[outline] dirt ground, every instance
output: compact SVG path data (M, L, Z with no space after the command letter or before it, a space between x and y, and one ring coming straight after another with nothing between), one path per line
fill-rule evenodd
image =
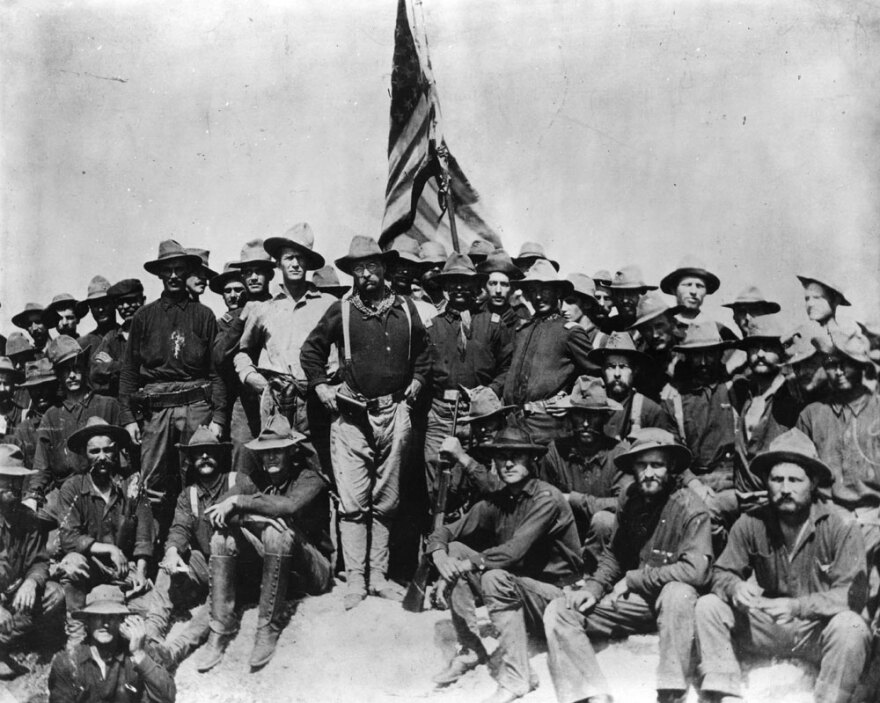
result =
M437 611L413 614L403 611L399 604L371 597L353 611L345 612L342 606L342 588L337 588L330 594L301 601L282 635L273 661L261 671L251 674L247 665L256 625L256 611L253 607L244 613L241 630L229 648L223 663L209 674L197 674L191 657L180 666L176 678L179 703L246 703L276 701L295 703L392 703L426 700L442 703L472 703L490 695L496 687L486 667L479 667L454 685L439 691L431 684L431 676L441 668L454 648L454 635L448 613ZM598 655L618 703L654 703L654 674L657 662L657 637L642 636L606 646ZM778 663L753 669L748 676L748 703L807 703L811 700L812 676L805 668L789 663ZM32 654L29 662L36 670L0 690L0 703L45 701L47 655L41 662ZM547 668L544 647L535 642L531 661L541 686L523 699L523 703L552 703L556 700ZM698 697L692 692L688 703L695 703ZM491 638L486 641L489 649L496 645Z

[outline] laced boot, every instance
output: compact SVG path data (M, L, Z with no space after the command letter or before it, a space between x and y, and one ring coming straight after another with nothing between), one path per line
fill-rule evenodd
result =
M199 672L207 672L221 662L227 646L237 630L234 611L235 601L235 594L234 590L236 557L227 555L212 555L209 560L210 586L210 632L207 643L195 665Z
M266 665L273 657L278 639L284 624L285 601L293 560L291 556L265 553L263 561L263 568L257 628L253 649L249 662L252 669L257 669Z

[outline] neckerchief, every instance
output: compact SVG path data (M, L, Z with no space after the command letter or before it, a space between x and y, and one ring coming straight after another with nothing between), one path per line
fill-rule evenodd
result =
M393 293L387 286L384 290L384 296L378 303L375 308L371 308L363 303L358 292L354 294L349 298L351 305L356 309L367 319L374 317L380 318L385 313L392 307L397 297Z

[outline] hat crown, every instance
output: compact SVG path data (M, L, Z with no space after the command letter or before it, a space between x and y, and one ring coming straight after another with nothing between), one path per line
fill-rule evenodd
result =
M335 270L332 266L327 265L317 270L313 273L312 280L313 284L318 287L329 286L337 286L341 285L340 281Z
M797 363L805 360L817 353L817 349L813 342L815 337L822 334L822 327L815 322L811 322L806 324L798 326L795 330L786 335L782 340L785 350L787 363Z
M616 351L625 352L633 352L638 350L630 334L626 332L618 332L616 331L607 336L600 347L607 352L612 352Z
M50 380L55 380L55 377L50 360L47 358L42 358L36 360L30 361L25 364L25 382L32 382L39 379Z
M475 266L469 257L454 251L447 260L442 270L442 275L459 275L470 276L477 275Z
M88 608L99 603L109 603L125 605L125 598L122 590L117 586L107 584L94 587L87 595L85 607Z
M768 314L755 317L751 321L746 339L753 337L775 337L781 339L784 333L782 323L779 315L775 314Z
M808 459L815 460L819 459L818 452L815 445L807 435L797 428L792 428L781 434L772 440L769 446L768 452L786 452L803 456Z
M469 414L473 417L483 417L494 414L499 411L504 407L499 397L491 388L485 387L478 387L469 393Z
M62 303L67 302L74 304L78 302L71 294L67 293L63 293L56 295L52 298L51 305L55 306Z
M489 447L501 445L533 445L534 443L530 434L520 427L508 425L498 431L488 445Z
M5 372L12 373L16 373L17 369L11 359L7 356L0 356L0 373Z
M402 253L409 254L417 258L421 258L421 248L417 240L410 236L405 234L401 234L394 239L390 248L395 251Z
M601 281L607 281L610 283L612 280L612 275L608 270L600 269L594 273L592 277L594 281L598 282Z
M310 250L314 249L314 243L315 239L313 230L307 222L302 222L294 225L286 231L283 237L292 241Z
M661 428L651 427L645 427L632 432L628 438L630 445L626 453L631 456L640 453L654 449L661 449L673 447L682 447L673 434L670 432Z
M357 259L375 256L380 256L384 253L376 240L370 237L363 235L355 235L351 241L347 257L351 259Z
M195 431L190 439L188 446L205 445L211 445L220 446L220 442L211 430L207 427L201 424Z
M87 290L87 299L106 296L107 292L111 285L108 279L100 275L95 275L89 282Z
M547 259L540 258L533 263L526 273L524 281L547 282L552 282L562 280L557 271Z
M171 258L175 258L188 255L188 253L180 243L173 239L166 239L168 240L163 240L159 243L157 260L163 260Z
M637 319L650 316L654 316L670 309L670 306L663 294L655 291L647 291L640 299L637 305L637 311L636 315Z
M476 238L471 244L469 250L469 254L482 255L488 256L495 251L495 247L489 242L480 238Z
M238 269L235 265L236 262L226 262L224 264L222 274L232 273L238 273Z
M594 280L585 274L579 273L572 273L567 276L567 280L573 284L575 292L581 295L595 298L596 286Z
M185 248L186 253L191 255L196 256L200 259L202 265L207 267L209 264L210 251L205 249L199 248Z
M138 279L134 278L123 279L109 287L106 294L111 297L118 297L136 294L143 294L144 291L142 282Z
M257 444L262 443L274 442L280 440L292 440L295 442L301 441L304 437L299 433L293 430L287 419L281 413L274 413L269 417L261 431L256 441Z
M686 347L691 345L698 346L721 344L723 342L719 332L717 323L708 319L692 323L688 326L682 346Z
M760 303L767 302L763 294L757 286L752 285L745 288L737 294L737 296L733 302L733 304L739 304Z
M604 382L601 378L583 375L576 379L569 398L572 405L578 406L595 407L608 407L608 398Z
M523 244L520 250L520 252L517 258L534 257L532 256L542 257L546 257L545 251L542 243L529 241Z
M433 261L442 262L446 260L448 255L445 247L441 242L434 240L427 240L421 244L419 250L419 256L423 259Z
M257 262L273 263L271 256L264 250L264 240L258 238L249 241L244 244L240 253L240 260L236 263L243 264Z
M21 448L16 445L3 442L0 446L0 474L3 468L24 468L24 456Z
M511 279L519 279L523 277L523 273L514 263L509 253L502 249L497 249L489 254L486 259L477 266L477 270L481 273L489 274L494 273L501 273L508 276Z
M830 334L831 342L835 350L861 363L870 363L870 341L857 325L854 325L848 329L841 328L831 329Z
M616 271L612 279L612 286L621 287L621 286L638 287L645 287L644 278L640 267L633 265L627 265Z
M11 332L7 340L6 347L6 352L7 356L12 356L28 352L33 352L35 349L33 345L27 337L22 332Z
M89 416L85 424L85 428L91 429L95 428L114 427L101 417L97 416Z
M82 349L77 341L68 335L61 335L51 340L48 345L45 353L54 366L72 357L81 353Z
M689 253L689 254L684 255L677 265L676 270L685 269L706 269L704 262L694 255Z

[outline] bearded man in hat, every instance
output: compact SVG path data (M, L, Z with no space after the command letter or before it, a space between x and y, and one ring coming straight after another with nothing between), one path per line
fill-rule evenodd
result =
M11 359L0 355L0 441L8 443L23 419L25 409L16 402L16 391L22 375L15 367Z
M547 453L540 462L539 477L561 490L571 506L578 530L579 539L584 543L585 568L588 573L594 570L603 549L609 542L616 523L615 516L621 495L631 482L631 478L617 468L614 460L626 448L624 444L612 439L604 429L612 414L622 410L621 404L607 396L603 381L596 377L582 376L577 379L571 393L560 405L566 408L570 429L570 435L550 442Z
M0 444L0 680L18 674L18 666L9 661L10 650L22 637L35 628L47 626L55 617L61 618L63 612L64 594L59 584L49 580L49 558L45 550L46 542L45 532L38 524L32 512L22 509L21 502L23 483L32 472L25 468L23 453L19 447L9 444Z
M217 333L217 324L213 311L189 298L185 283L190 274L203 264L199 257L189 253L175 240L160 242L158 258L144 263L144 269L162 279L163 291L159 298L139 309L132 320L119 380L119 400L122 411L122 421L135 444L140 443L141 481L152 492L153 508L162 535L170 523L182 480L177 454L173 449L175 443L186 443L199 426L207 425L219 438L226 423L226 388L213 363L211 353Z
M735 323L739 329L743 338L748 335L753 322L759 317L780 312L781 308L778 303L766 299L762 292L755 286L748 286L740 292L732 302L721 305L730 309Z
M330 436L333 472L340 499L338 511L342 549L347 571L346 609L357 606L367 595L367 566L369 562L369 590L383 598L402 599L403 591L387 580L389 528L399 508L401 465L412 449L411 405L415 403L431 369L427 333L411 300L393 293L385 282L386 267L398 259L397 251L382 251L374 239L357 235L352 241L347 255L335 261L337 267L354 278L354 291L351 297L333 303L303 345L300 359L311 388L334 417ZM343 384L331 388L327 364L333 345L341 351Z
M45 348L50 339L49 330L43 318L45 309L41 304L29 302L26 305L24 310L15 315L11 318L12 324L26 331L32 340L36 355L42 356Z
M655 401L668 398L673 389L672 384L677 358L672 349L679 340L676 334L676 323L673 316L679 308L670 306L662 294L652 291L642 296L638 303L635 321L627 331L638 341L637 348L649 358L651 373L643 373L638 380L639 390Z
M149 596L146 619L149 638L154 641L166 664L173 668L207 640L210 632L210 607L205 603L209 590L210 578L209 561L214 530L206 511L236 485L237 475L231 471L231 442L221 442L205 427L199 427L186 445L178 445L187 474L186 487L178 496L175 512L154 586ZM183 630L170 642L158 644L167 634L174 608L190 609L195 606L196 611Z
M781 653L818 664L820 671L813 690L816 703L847 703L854 692L867 657L870 633L859 613L865 604L865 579L864 544L858 524L844 512L836 510L820 497L820 491L834 484L833 472L818 456L814 444L801 432L794 428L774 439L769 448L751 460L750 471L764 481L770 503L758 510L741 516L731 530L727 545L713 568L712 594L701 597L696 607L696 624L700 653L703 697L708 701L741 702L741 674L736 652L777 656Z
M485 310L500 315L503 323L511 329L515 331L523 320L529 319L532 313L523 305L513 305L511 301L512 283L523 278L525 274L514 265L508 253L500 249L488 255L477 267L478 272L488 276L485 286L486 293Z
M86 633L71 615L85 603L87 593L97 585L121 581L129 586L129 599L139 596L149 589L147 566L153 555L154 528L149 504L140 491L132 489L132 478L123 479L121 455L131 447L130 437L122 426L109 424L100 417L90 417L86 425L71 435L67 442L68 449L88 461L87 471L69 478L61 488L58 503L59 542L64 555L57 567L65 592L68 613L67 628L69 642L80 642ZM140 610L146 610L146 598L138 598Z
M541 445L567 433L564 419L555 402L567 393L577 377L595 369L587 357L591 347L586 331L575 323L568 322L560 313L560 301L573 291L572 283L560 277L547 260L539 260L522 280L515 282L535 310L534 317L520 325L516 333L512 362L505 380L503 399L506 404L522 406L524 415L523 426Z
M91 313L96 325L94 329L77 340L82 347L90 346L93 354L96 353L105 335L117 328L116 308L109 294L110 283L104 276L96 275L89 282L86 299L82 302L83 314L87 311Z
M608 288L611 294L611 298L616 312L615 316L610 316L605 323L605 328L608 333L615 331L625 331L633 325L637 318L638 305L641 297L649 291L657 290L657 286L646 285L641 269L634 265L628 265L623 267L615 273Z
M682 702L686 699L691 657L694 644L694 608L700 591L709 583L712 549L708 513L702 501L680 483L681 472L690 464L690 452L664 429L645 428L633 434L629 448L614 459L620 469L631 473L635 480L626 491L617 515L618 525L609 547L602 553L596 572L589 576L583 588L572 590L549 605L543 618L548 645L548 663L559 703L587 702L611 703L610 689L596 659L590 639L616 637L658 630L660 639L657 685L659 703Z
M275 414L248 448L257 453L262 469L249 477L241 476L223 498L204 512L214 529L209 566L211 575L211 616L209 641L197 669L205 672L220 662L227 645L235 633L236 565L239 555L256 553L263 562L256 635L249 663L253 670L263 667L271 660L280 634L287 622L284 605L290 586L311 595L326 593L333 583L329 558L332 548L328 532L328 505L327 484L321 475L317 460L303 435L293 430L283 416Z
M145 624L140 616L132 613L126 605L125 596L117 586L103 584L90 593L82 608L74 613L88 634L87 641L79 643L56 654L52 662L48 681L49 701L61 703L73 703L77 701L105 701L109 703L133 703L141 701L152 703L173 703L177 695L172 674L154 658L149 650Z
M521 429L508 427L498 432L492 441L480 447L480 454L490 459L505 488L477 503L456 522L439 528L429 538L426 547L440 575L451 587L448 600L459 645L459 652L433 680L438 685L450 685L467 672L489 659L480 636L475 611L478 597L486 605L491 621L499 634L497 679L498 689L485 703L502 703L521 698L538 685L528 661L527 631L540 632L541 617L548 602L562 594L562 588L578 579L582 565L579 542L571 508L559 490L535 477L537 460L547 450Z
M658 427L673 433L677 431L675 420L666 408L635 389L637 378L641 375L650 376L655 371L648 356L637 349L632 337L626 332L613 332L605 338L603 345L589 353L588 360L600 369L608 396L621 406L611 416L605 426L605 432L618 442L643 427Z
M55 296L44 312L44 321L47 327L54 328L59 335L64 334L77 340L77 328L80 320L88 311L87 303L78 301L68 293L63 293Z
M427 323L431 357L431 371L428 383L433 395L428 413L424 451L428 491L432 499L436 492L438 475L439 449L442 442L452 431L454 409L459 402L460 388L488 387L497 394L501 393L512 355L513 333L501 321L500 315L477 309L475 298L487 279L484 274L478 274L469 258L461 254L453 253L437 278L448 301L445 310Z
M43 417L50 407L58 405L60 401L58 397L58 379L53 371L51 362L45 358L25 363L24 382L18 387L29 395L29 402L22 419L16 428L11 441L23 450L26 466L33 468L34 464L37 442L37 432Z
M145 303L143 284L137 279L124 279L107 288L107 295L122 320L120 325L106 333L92 356L90 382L97 393L113 397L118 397L119 379L131 326L134 315Z
M746 396L742 381L725 380L722 352L731 346L722 339L715 322L705 320L689 325L686 338L673 350L681 353L682 359L677 368L677 389L680 395L665 403L672 406L678 423L684 430L684 442L693 456L692 466L686 470L683 477L685 484L700 496L711 512L717 545L722 547L726 532L740 511L734 487L735 439L739 415Z
M69 451L68 441L77 431L84 427L90 417L98 417L111 424L118 424L121 420L122 412L117 400L94 393L88 384L90 347L82 348L71 338L63 335L52 340L47 350L62 396L60 404L47 409L37 430L33 469L37 472L28 483L25 505L35 511L40 509L40 516L51 523L58 522L57 508L61 486L71 476L81 474L87 469L88 462L84 456Z
M813 322L798 327L783 337L782 341L785 351L789 385L793 396L805 407L811 403L828 399L830 392L828 378L823 365L824 355L820 354L813 341L824 337L822 330Z

